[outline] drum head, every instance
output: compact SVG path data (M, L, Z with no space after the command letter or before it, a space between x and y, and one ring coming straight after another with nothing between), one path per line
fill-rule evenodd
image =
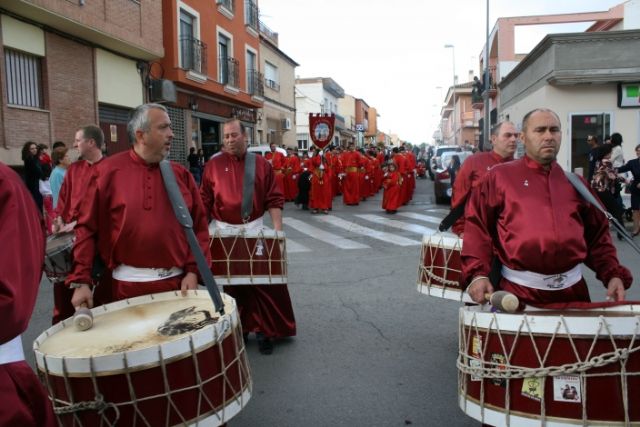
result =
M49 256L54 255L66 249L71 247L73 244L74 236L74 232L66 232L52 235L47 238L46 247L46 254Z
M142 365L156 362L159 346L163 351L163 358L174 357L189 351L190 340L195 340L195 347L207 348L224 338L238 322L234 299L222 293L226 314L221 318L215 309L207 291L190 291L184 298L179 292L166 292L138 297L112 303L92 309L94 319L92 328L86 331L78 331L73 324L73 319L67 319L55 325L38 337L34 343L37 364L42 368L46 358L51 371L54 362L66 360L68 368L74 359L82 365L90 358L96 362L95 366L100 371L101 361L105 362L105 366L118 365L124 352L130 359L129 363ZM84 371L84 367L79 367L77 372Z

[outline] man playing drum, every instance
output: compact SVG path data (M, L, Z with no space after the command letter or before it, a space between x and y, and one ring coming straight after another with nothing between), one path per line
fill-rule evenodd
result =
M462 203L466 203L470 191L479 184L481 180L493 166L512 160L516 149L516 145L517 133L515 125L510 122L506 121L494 125L491 131L492 152L479 152L469 157L462 165L454 181L451 202L452 209ZM462 214L452 226L452 231L463 238L464 228L464 217Z
M462 251L462 271L468 285L467 291L475 302L484 303L486 295L494 292L488 277L494 250L503 266L501 288L514 294L525 304L539 304L590 300L587 285L581 273L581 263L596 271L597 278L607 285L607 298L622 301L625 297L625 289L632 284L632 277L628 269L619 264L605 216L578 193L556 161L561 141L561 123L556 113L547 109L536 109L524 115L521 136L525 146L525 156L518 160L494 167L471 195L465 211L465 239Z
M54 221L54 232L65 231L71 231L77 221L80 204L84 198L89 180L94 167L103 159L102 148L104 141L103 131L97 125L88 125L78 129L75 134L73 147L78 150L81 158L73 163L67 170L61 187L56 208L56 217ZM71 304L73 290L65 286L63 281L54 282L54 310L52 320L52 325L74 314L74 308ZM104 301L96 301L100 303L107 303L109 299L105 293ZM102 295L106 289L101 289L96 296Z
M92 294L89 286L94 255L98 252L108 268L112 270L112 293L115 300L153 293L182 289L197 289L198 280L196 263L183 230L176 218L164 185L158 163L168 155L173 137L170 120L165 107L158 104L144 104L135 109L128 125L129 138L134 142L130 150L105 159L96 166L89 183L76 228L76 240L73 250L74 266L65 283L76 288L72 300L74 307L84 305L93 306ZM204 208L194 179L188 170L179 164L171 162L177 183L193 220L193 229L200 245L208 260L208 228Z
M45 246L45 236L42 219L31 196L20 177L8 167L0 162L0 234L0 239L3 243L0 252L0 324L0 396L0 426L15 426L52 427L57 425L50 402L43 387L31 368L24 359L21 335L27 328L35 304L41 278Z
M255 156L255 178L254 182L251 215L247 218L243 218L241 213L247 144L245 129L240 120L232 119L224 123L223 134L224 150L214 155L205 167L201 188L202 200L210 218L215 219L217 228L230 228L250 230L261 229L263 214L268 211L276 231L282 231L282 208L284 204L284 196L277 183L272 166L263 157ZM272 338L292 336L296 335L296 325L290 298L286 284L273 284L260 286L248 285L226 286L224 291L237 300L244 333L256 332L261 353L270 354L273 349Z

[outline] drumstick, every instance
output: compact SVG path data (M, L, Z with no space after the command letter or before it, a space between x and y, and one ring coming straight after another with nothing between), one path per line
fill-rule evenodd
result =
M491 294L487 293L486 292L485 297L491 304L499 310L509 313L514 313L518 310L519 306L519 300L514 294L504 291L497 291Z
M90 329L93 325L93 316L91 310L85 305L87 304L83 304L77 308L73 317L73 323L76 328L80 331L84 331Z

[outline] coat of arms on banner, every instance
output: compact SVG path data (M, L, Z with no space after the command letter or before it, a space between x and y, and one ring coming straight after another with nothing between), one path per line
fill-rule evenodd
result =
M332 140L334 132L335 116L334 114L329 115L325 114L317 114L309 113L309 129L311 138L314 144L323 150Z

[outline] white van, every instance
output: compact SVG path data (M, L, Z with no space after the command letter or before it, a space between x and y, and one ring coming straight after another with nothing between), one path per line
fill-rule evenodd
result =
M269 145L260 145L258 146L252 146L248 147L248 151L251 152L255 153L262 156L265 156L265 154L271 151ZM276 147L276 151L280 152L282 154L286 157L288 152L284 149L280 147Z

